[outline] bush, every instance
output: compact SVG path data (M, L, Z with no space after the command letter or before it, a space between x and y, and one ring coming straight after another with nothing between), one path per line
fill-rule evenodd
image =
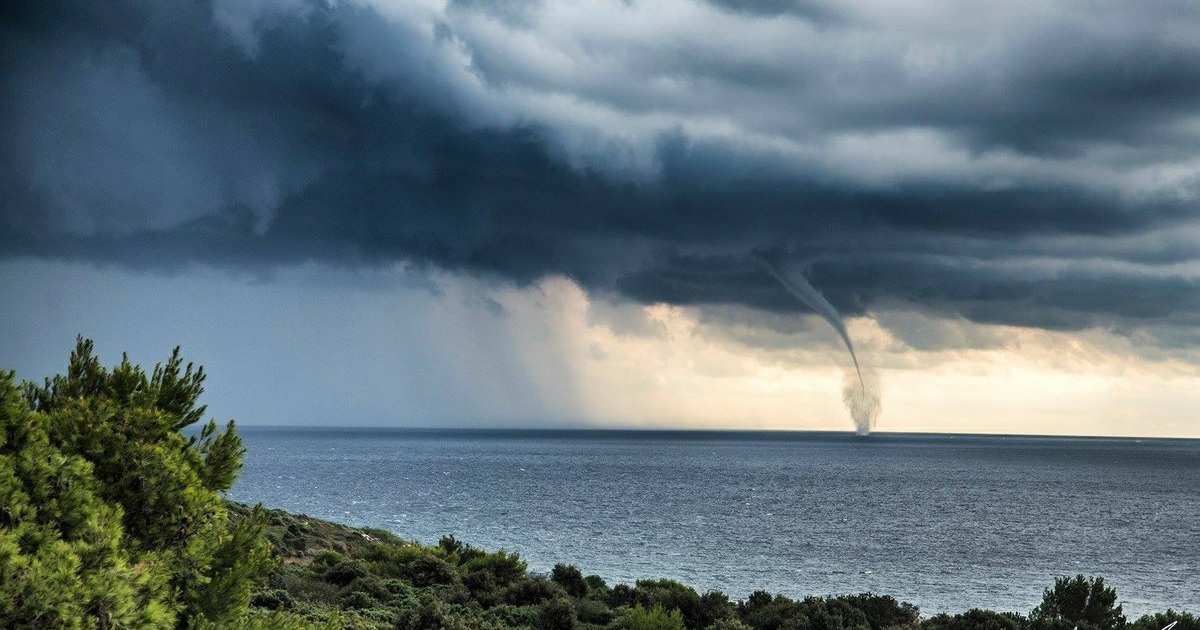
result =
M597 575L587 575L584 579L588 589L589 593L598 593L605 594L610 590L607 584L603 578Z
M347 557L342 553L329 549L325 549L316 554L313 560L313 566L317 568L329 568L341 563L347 561Z
M489 608L500 601L499 587L494 574L486 570L475 570L468 573L462 577L462 583L468 590L473 598L485 608Z
M637 604L634 608L628 610L615 624L623 630L684 630L685 626L682 614L677 610L666 610L660 605L655 605L649 609Z
M712 625L719 620L733 617L737 611L726 594L719 591L709 591L700 597L699 623L698 627L703 628Z
M735 617L727 617L725 618L719 619L709 626L707 630L752 630L752 628Z
M424 555L416 558L402 568L402 577L408 578L416 587L425 587L437 585L447 585L455 583L459 580L457 572L445 560L431 555Z
M392 594L375 575L367 575L366 576L358 577L341 589L341 601L347 601L350 596L354 594L361 594L376 602L384 602L392 599ZM363 608L368 606L356 605L357 608ZM360 597L354 601L361 601Z
M614 619L615 613L606 605L602 602L591 599L582 599L575 602L576 613L579 621L590 624L601 625L607 625Z
M546 602L564 597L566 594L559 585L542 576L531 576L517 582L504 590L502 598L505 603L518 606L529 605L538 605Z
M251 598L250 605L255 607L262 608L269 610L288 610L294 608L295 604L295 600L287 590L277 588L272 590L255 593Z
M830 598L841 601L863 613L871 630L883 630L890 628L916 625L919 619L919 611L917 607L907 603L901 603L891 596L876 595L871 593L856 594Z
M988 610L972 609L965 612L951 616L943 613L924 621L921 625L922 630L1021 630L1024 624L1018 615L999 613Z
M361 562L350 560L340 562L326 570L324 574L324 580L337 586L344 587L357 579L369 575L369 572Z
M368 593L360 591L350 591L342 594L339 601L342 607L350 609L369 609L379 606L380 602Z
M569 601L562 599L557 599L542 607L539 614L536 625L537 630L574 630L578 627L578 623L575 610Z
M704 605L701 597L694 589L674 580L661 579L657 580L637 580L632 593L632 603L641 605L648 608L658 606L666 610L677 610L682 616L686 625L690 628L704 628L719 616L709 614ZM710 605L720 606L718 602L710 602Z
M492 574L497 585L502 588L507 586L519 580L525 576L527 569L526 563L515 553L508 553L502 550L495 552L482 552L466 545L467 558L461 562L465 571L470 572L486 571Z
M517 628L533 628L537 625L541 609L533 606L522 606L500 605L492 608L483 613L482 620L506 627Z
M1177 612L1169 608L1165 613L1159 613L1148 615L1144 615L1128 626L1128 630L1160 630L1172 622L1177 622L1172 630L1200 630L1200 617L1186 612Z
M584 597L588 591L588 585L579 569L573 565L556 564L553 568L551 575L551 580L560 586L570 597L580 598Z
M835 597L826 599L810 597L800 601L794 601L782 595L773 596L762 591L756 591L739 608L739 616L742 621L759 630L778 630L782 628L802 628L808 630L870 630L867 614L853 605L854 596Z

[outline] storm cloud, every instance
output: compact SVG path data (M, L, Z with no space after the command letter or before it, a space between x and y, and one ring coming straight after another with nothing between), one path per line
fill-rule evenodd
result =
M551 275L566 275L586 289L646 303L740 305L777 312L797 311L795 302L748 262L750 253L769 250L807 261L810 279L844 315L903 309L979 322L1055 329L1167 327L1182 331L1200 327L1200 8L1193 2L1005 3L630 2L414 3L303 0L39 2L6 2L0 16L0 255L174 269L196 264L258 271L310 262L344 267L380 266L403 261L526 284Z

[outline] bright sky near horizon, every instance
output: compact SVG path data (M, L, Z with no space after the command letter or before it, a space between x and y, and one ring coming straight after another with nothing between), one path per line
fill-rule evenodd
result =
M1200 437L1200 6L1188 0L1076 3L1061 1L547 0L495 3L466 0L217 0L183 3L28 1L0 8L0 363L31 379L62 370L76 333L91 337L110 364L126 349L141 363L162 360L176 344L210 371L210 411L248 423L425 426L594 426L851 429L841 396L849 361L835 331L749 260L757 252L791 261L841 312L863 363L879 375L883 399L877 430Z

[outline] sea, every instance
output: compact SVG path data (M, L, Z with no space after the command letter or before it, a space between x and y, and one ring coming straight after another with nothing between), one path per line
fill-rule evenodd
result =
M670 577L703 591L716 589L740 600L758 589L795 597L867 592L887 594L919 606L924 616L979 607L1028 614L1057 575L1097 575L1116 588L1128 618L1172 608L1200 613L1200 440L893 434L791 432L435 430L241 427L248 451L244 468L229 498L354 525L387 529L407 539L433 544L447 534L478 547L519 552L533 571L547 572L557 563L571 563L612 583Z

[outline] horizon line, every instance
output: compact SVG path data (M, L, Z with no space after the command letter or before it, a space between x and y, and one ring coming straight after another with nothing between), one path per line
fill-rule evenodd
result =
M366 425L325 425L253 424L243 425L239 423L237 429L305 430L326 431L391 431L421 433L502 433L595 433L726 434L761 434L796 435L817 434L825 436L840 436L868 440L874 437L966 437L1066 439L1147 440L1174 440L1199 441L1200 436L1152 436L1109 434L1053 434L919 431L872 431L866 435L857 434L853 429L836 430L830 429L727 428L644 427L596 426L520 426L508 427L486 426L456 426L444 427L422 426Z

